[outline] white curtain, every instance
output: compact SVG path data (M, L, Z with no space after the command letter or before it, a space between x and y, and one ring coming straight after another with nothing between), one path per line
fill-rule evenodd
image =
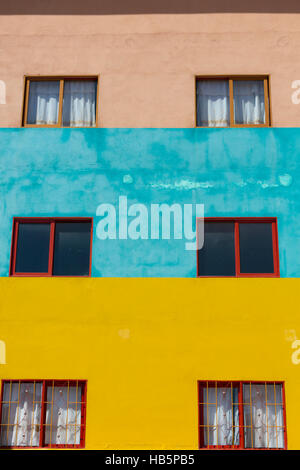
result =
M96 125L96 106L97 84L96 80L66 80L64 84L63 113L63 126L78 127L92 127Z
M229 99L229 84L228 80L216 80L197 80L197 126L210 127L224 127L229 126L230 122Z
M46 421L45 444L80 444L81 418L81 388L73 386L68 387L66 386L55 386L53 387L48 387L47 394L47 400L48 402L46 410Z
M239 445L239 425L238 396L238 388L233 387L232 392L230 387L221 387L216 389L215 387L208 387L208 389L204 388L203 393L203 401L204 431L204 445Z
M251 384L251 394L250 391L250 384L244 385L244 414L245 436L245 448L284 448L284 428L282 400L282 389L281 385L275 385L274 391L274 384Z
M235 124L248 124L257 125L265 123L265 112L264 89L264 80L237 80L233 82L234 108Z
M30 83L27 118L27 124L46 125L54 125L58 123L59 101L59 81L31 81Z
M2 426L0 441L2 446L39 446L41 411L41 403L42 383L20 383L4 383L4 397L2 407L2 411L1 424L9 424L9 426Z

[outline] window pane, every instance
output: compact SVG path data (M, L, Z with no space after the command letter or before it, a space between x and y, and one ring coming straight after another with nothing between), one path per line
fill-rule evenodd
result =
M4 384L4 403L2 403L1 428L0 446L28 446L32 447L39 446L41 414L41 404L42 384L33 382L25 383L14 382ZM4 425L9 424L9 426Z
M284 426L283 409L282 405L276 404L271 404L269 400L274 400L274 384L243 384L244 396L250 404L244 405L245 445L246 448L284 448Z
M234 229L234 222L204 222L204 244L202 249L198 251L198 274L201 276L235 276L235 252Z
M46 425L45 428L45 444L80 444L81 422L81 385L70 386L64 385L62 386L53 384L55 385L47 387Z
M63 112L63 126L72 127L92 127L96 125L96 109L97 87L97 80L66 80L64 83Z
M60 223L56 223L55 230L54 258L53 275L69 275L76 276L89 275L90 257L90 246L91 224L90 222L64 222Z
M212 127L224 127L229 126L230 122L229 101L229 84L228 80L197 80L197 126Z
M274 273L273 251L272 228L272 223L240 223L239 226L240 250L240 269L241 273Z
M203 435L204 445L218 445L222 446L227 445L239 445L239 420L238 397L238 387L221 387L208 387L203 389L203 421L204 427L202 431Z
M15 269L16 273L47 273L48 271L49 248L50 234L50 223L19 223Z
M58 123L59 101L59 88L60 84L59 81L30 81L29 95L28 102L27 124L46 125L54 125Z
M265 112L264 89L264 80L234 80L233 83L234 105L234 118L236 124L248 124L257 125L265 123Z

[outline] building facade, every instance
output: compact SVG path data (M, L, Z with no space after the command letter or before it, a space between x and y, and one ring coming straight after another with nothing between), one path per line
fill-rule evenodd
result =
M300 77L297 64L300 13L291 1L280 7L263 1L247 10L238 5L227 11L216 2L204 2L199 8L189 1L184 9L178 2L153 2L152 10L134 4L96 7L94 2L70 5L63 1L41 9L34 4L0 7L0 187L1 191L0 274L0 377L1 381L0 446L8 448L169 449L299 449L300 340L299 299L300 248L299 129L300 107Z

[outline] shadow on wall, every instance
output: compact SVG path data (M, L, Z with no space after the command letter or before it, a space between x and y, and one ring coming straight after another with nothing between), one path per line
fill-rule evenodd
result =
M239 0L153 0L87 0L51 0L44 2L33 0L16 0L13 2L1 2L0 7L0 14L4 15L25 14L32 14L45 15L49 14L82 15L115 15L138 14L184 14L207 13L282 13L300 13L300 4L299 0L254 0L246 2Z

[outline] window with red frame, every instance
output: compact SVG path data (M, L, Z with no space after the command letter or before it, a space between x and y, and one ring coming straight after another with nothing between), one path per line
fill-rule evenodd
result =
M91 267L91 252L92 220L83 218L79 219L69 219L53 218L49 219L24 218L20 219L14 219L13 230L12 255L11 264L11 275L18 276L89 276Z
M204 242L202 247L197 252L197 265L198 277L279 277L279 271L278 242L277 229L277 220L274 218L205 218L203 223L203 219L198 219L198 224L202 223L203 225L198 225L198 236L202 235L199 232L204 224Z
M199 429L199 447L207 449L223 448L252 449L287 449L285 407L284 382L240 382L198 381Z
M84 447L85 437L86 393L86 381L35 380L31 381L23 380L2 381L2 387L0 408L0 447Z

